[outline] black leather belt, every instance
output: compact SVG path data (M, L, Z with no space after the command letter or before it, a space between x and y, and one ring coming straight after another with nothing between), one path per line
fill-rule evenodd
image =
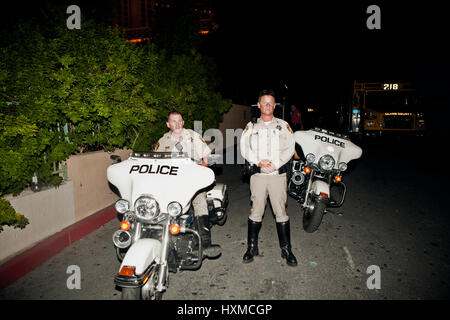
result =
M288 162L282 166L277 170L275 171L278 171L278 174L282 174L287 172L289 167L290 162ZM256 165L252 164L254 165L251 165L251 171L250 169L251 174L260 173L261 173L261 168Z

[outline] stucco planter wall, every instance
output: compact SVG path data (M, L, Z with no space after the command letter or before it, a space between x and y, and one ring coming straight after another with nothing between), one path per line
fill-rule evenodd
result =
M52 188L38 192L26 191L15 197L8 195L3 198L8 199L16 211L26 216L30 223L23 229L15 229L12 227L4 226L4 230L0 233L0 262L11 256L28 248L36 243L72 224L75 222L74 207L74 198L73 185L72 181L66 181L57 188Z
M6 225L0 235L0 265L14 255L18 254L50 236L114 203L119 198L109 187L106 175L106 168L111 164L110 153L99 151L71 156L67 161L68 174L69 180L56 188L51 188L38 192L34 192L27 190L16 196L8 195L3 197L10 201L15 210L28 218L29 224L23 229L15 229ZM113 153L119 155L126 160L130 154L130 150L117 150Z

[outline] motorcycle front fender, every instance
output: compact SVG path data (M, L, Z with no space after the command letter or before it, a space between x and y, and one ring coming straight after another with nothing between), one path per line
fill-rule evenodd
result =
M161 242L157 240L153 239L144 239L140 239L133 244L127 252L123 260L120 269L124 266L135 266L135 274L138 276L142 275L145 271L155 259L159 259L161 255Z
M318 196L322 193L326 194L328 198L330 195L330 187L328 183L321 180L315 179L317 180L314 180L311 186L311 191L317 196Z

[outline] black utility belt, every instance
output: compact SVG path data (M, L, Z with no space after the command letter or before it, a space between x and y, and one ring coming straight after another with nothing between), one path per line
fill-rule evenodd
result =
M260 167L257 167L259 166L253 164L253 165L249 166L252 168L250 170L251 174L260 173L262 172ZM288 169L289 162L279 168L278 170L274 170L277 171L279 175L280 174L286 173Z

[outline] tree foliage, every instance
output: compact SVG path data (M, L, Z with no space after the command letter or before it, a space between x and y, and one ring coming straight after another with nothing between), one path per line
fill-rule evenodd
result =
M61 178L52 174L52 164L68 158L71 154L93 150L111 150L124 147L141 150L149 149L167 129L165 123L168 112L175 108L183 114L187 127L192 126L193 120L202 120L205 129L217 126L223 114L231 105L231 101L225 99L215 91L215 82L210 62L193 50L188 53L174 55L157 49L154 44L137 45L124 41L118 30L89 21L84 21L81 30L69 30L63 26L52 30L52 37L48 38L33 25L22 25L14 37L15 41L0 49L0 196L7 193L19 194L30 182L31 176L36 172L40 180L48 184L59 184Z
M23 229L29 223L28 219L21 214L16 212L15 211L8 200L1 198L0 199L0 232L3 231L3 225L12 226L15 228L19 228Z

